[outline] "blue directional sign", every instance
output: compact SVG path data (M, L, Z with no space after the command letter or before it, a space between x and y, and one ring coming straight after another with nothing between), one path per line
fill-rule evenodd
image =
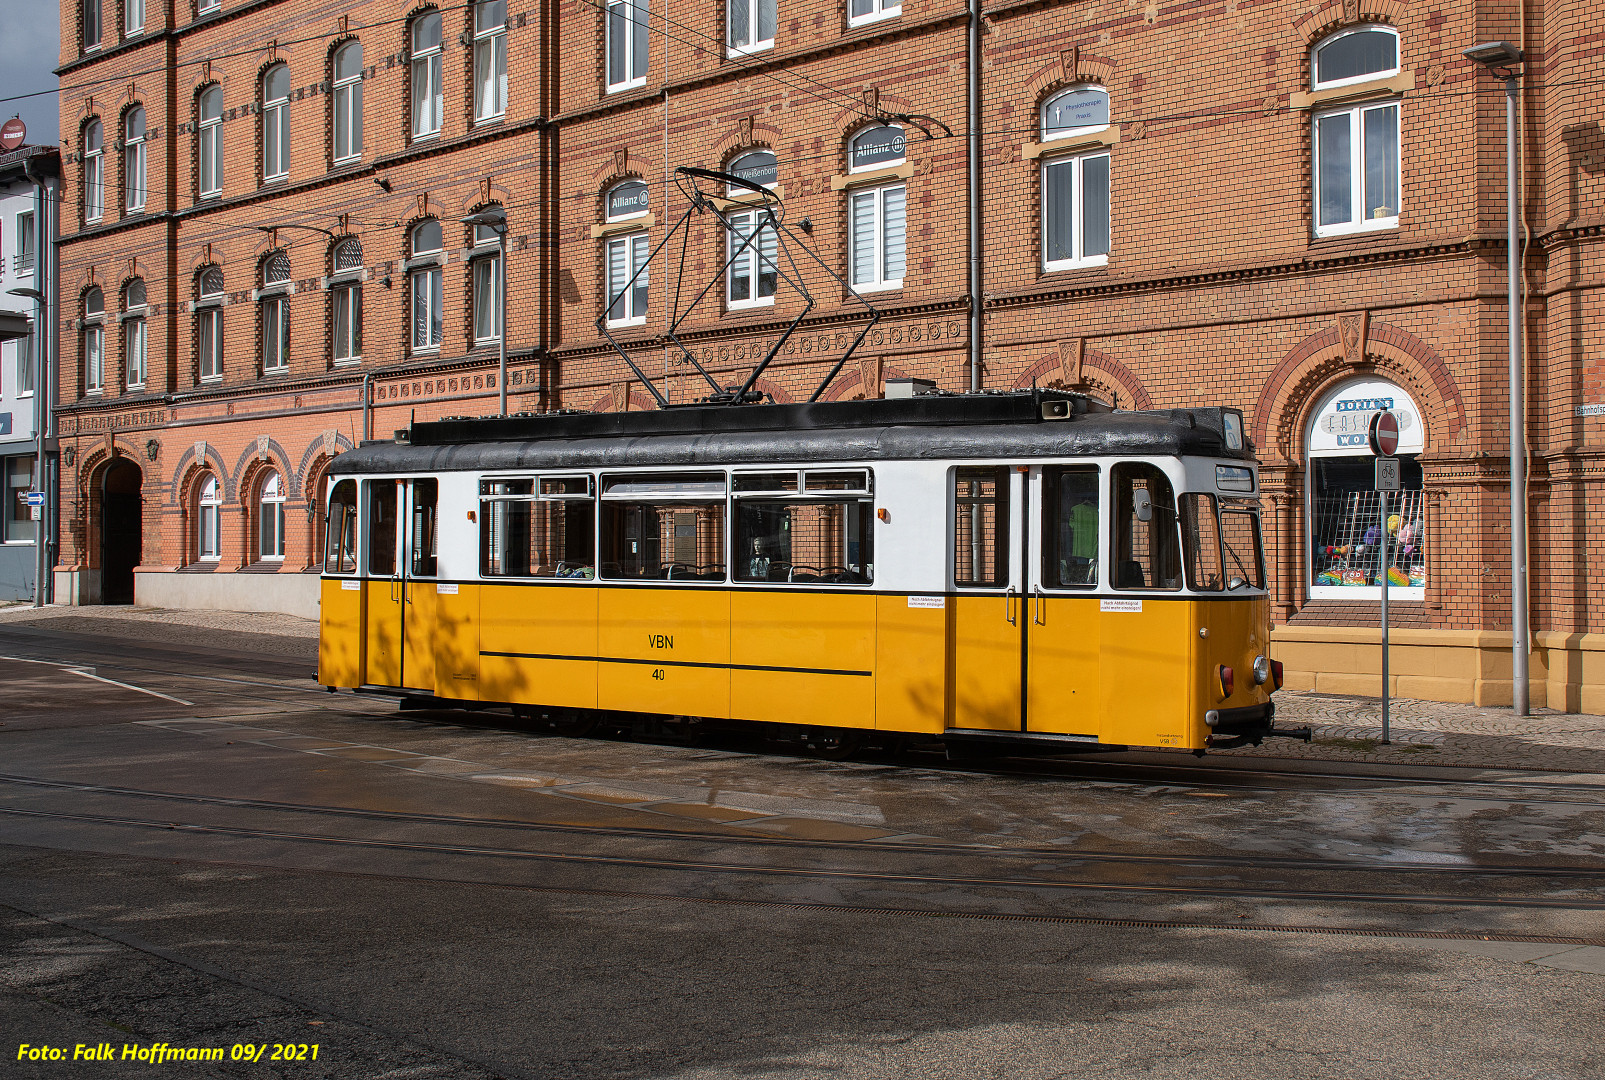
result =
M43 507L45 504L45 493L42 491L32 490L25 493L26 499L26 504L30 507Z

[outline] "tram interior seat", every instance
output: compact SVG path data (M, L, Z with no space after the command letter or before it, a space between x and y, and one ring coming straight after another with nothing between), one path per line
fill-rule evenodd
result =
M1117 563L1117 570L1115 588L1147 588L1147 581L1141 563L1136 560L1122 560Z

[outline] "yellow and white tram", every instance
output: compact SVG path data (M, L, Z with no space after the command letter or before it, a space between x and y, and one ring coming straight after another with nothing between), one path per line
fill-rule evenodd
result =
M784 731L848 740L867 733L1035 747L1084 743L1203 749L1276 735L1271 697L1281 673L1270 657L1256 466L1237 411L1218 408L1149 412L1112 412L1076 394L1039 391L795 405L712 405L623 414L556 414L416 424L393 443L367 444L338 458L329 490L319 669L322 684L435 702L709 718L786 726Z

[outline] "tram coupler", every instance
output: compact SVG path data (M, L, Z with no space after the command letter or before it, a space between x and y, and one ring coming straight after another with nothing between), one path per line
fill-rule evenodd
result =
M1308 727L1290 728L1280 728L1273 725L1268 732L1269 736L1299 739L1306 743L1310 742L1313 736L1312 729Z

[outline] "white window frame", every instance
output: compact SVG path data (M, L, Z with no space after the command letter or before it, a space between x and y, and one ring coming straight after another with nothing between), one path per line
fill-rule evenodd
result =
M132 37L142 34L145 17L145 9L144 0L124 0L124 37Z
M289 78L287 66L281 64L274 67L264 76L261 102L262 128L262 160L263 182L287 178L290 167L289 87L283 96L268 98L269 86L276 74L282 72L287 83Z
M1387 109L1394 110L1392 180L1395 196L1402 204L1402 101L1397 98L1367 101L1318 111L1311 116L1310 128L1312 163L1312 202L1314 233L1317 237L1338 236L1398 228L1401 207L1395 206L1392 213L1381 217L1367 216L1365 189L1367 170L1364 126L1366 114ZM1320 132L1322 122L1347 116L1350 167L1349 182L1350 219L1346 221L1322 224L1323 204L1322 200L1323 172Z
M852 188L847 191L848 205L848 278L852 288L859 292L889 291L902 288L907 272L907 193L905 184L900 182L881 186ZM894 277L887 273L889 262L886 233L886 200L893 191L901 195L903 216L903 272ZM868 225L872 229L875 255L875 273L873 278L863 281L857 280L856 254L860 223L860 207L866 205L859 200L870 198L871 217Z
M333 361L336 367L360 363L362 358L361 345L362 321L362 286L360 281L352 281L332 285L332 317ZM342 334L342 311L344 312L345 326Z
M197 5L197 16L221 9L221 0L198 0Z
M645 231L627 233L608 238L604 250L604 275L606 279L606 298L607 326L621 327L645 324L650 306L650 267L646 269L628 297L619 294L650 255L649 237ZM621 272L622 278L616 278L613 267L615 249L621 247L625 253L625 266ZM640 314L633 313L637 290L646 290ZM616 318L611 315L616 301L622 301L625 314Z
M146 137L148 132L146 110L141 106L135 106L124 116L124 186L125 210L129 212L141 211L145 208L148 192ZM135 137L131 131L136 117L139 121L139 134Z
M604 12L604 59L607 92L613 93L645 85L650 63L650 10L648 0L607 0ZM613 80L613 40L616 22L615 9L622 10L621 19L627 30L621 47L624 79ZM640 32L635 29L638 25L646 28ZM644 50L644 55L636 56L639 50ZM632 74L639 66L640 74Z
M35 336L30 334L15 341L17 398L32 398L34 391L34 360Z
M351 41L336 50L333 67L338 72L342 59L354 49L357 57L355 73L335 78L333 84L333 160L338 163L361 159L363 149L363 86L362 47L360 41Z
M104 392L104 327L98 322L86 324L83 335L85 381L85 394L98 396Z
M28 210L17 213L15 221L15 236L16 258L14 264L14 273L18 276L32 276L37 259L36 240L34 225L34 211Z
M262 298L261 303L262 369L264 374L286 371L289 366L289 349L288 332L289 312L288 297L282 294Z
M1402 41L1397 29L1381 24L1366 24L1345 29L1329 35L1317 42L1309 51L1309 65L1311 90L1324 90L1359 84L1390 77L1399 73L1402 53ZM1356 34L1380 32L1393 37L1395 42L1395 65L1391 68L1338 79L1318 80L1318 55L1324 49L1339 40Z
M103 0L82 0L82 27L85 52L97 50L104 44L105 30L103 16Z
M727 54L731 56L745 55L772 49L775 43L775 33L778 26L778 0L727 0ZM747 18L747 42L735 41L736 33L734 15L738 10L743 11ZM765 7L770 21L770 34L766 37L758 37Z
M200 198L213 198L221 195L223 183L222 108L222 88L215 85L203 90L198 103L198 191ZM209 99L216 100L215 115L207 116L207 103Z
M84 137L84 209L86 222L98 222L103 219L105 208L104 125L98 118L86 126ZM91 133L99 131L99 140L92 140Z
M411 62L412 138L416 140L437 137L442 130L443 114L443 50L439 40L423 49L418 48L420 32L426 25L433 24L439 32L436 37L443 37L442 17L439 12L429 12L418 17L412 24L410 40L413 48Z
M500 299L501 277L499 250L475 258L472 263L473 273L473 326L475 343L498 342L501 336L501 304Z
M222 380L223 352L223 330L221 305L204 308L198 313L197 333L198 371L200 382L214 382Z
M506 114L508 95L508 33L505 0L480 0L474 7L474 103L476 123L493 120ZM481 15L492 15L499 4L503 21L480 26Z
M441 348L444 332L443 301L443 273L440 262L438 258L410 270L409 291L409 304L411 353L435 353ZM418 232L432 221L438 229L440 222L430 219L416 223L410 234L409 246L415 258L437 256L442 252L442 247L421 249L417 247ZM418 332L421 325L429 328L424 341L420 344ZM419 321L420 309L424 317L423 323Z
M849 10L848 27L854 27L901 15L901 0L864 0L870 10L857 14L852 13L857 0L849 0L848 12Z
M259 488L257 511L257 552L259 560L265 562L282 562L285 557L285 495L282 475L275 469L264 478ZM272 526L273 537L268 536L270 522Z
M871 172L895 167L906 162L906 130L900 124L882 124L878 123L866 126L855 132L849 139L847 153L849 174ZM854 164L854 150L860 138L869 132L882 128L887 128L899 132L905 140L902 155L896 158L862 165Z
M146 318L148 295L138 303L131 303L133 286L139 284L143 290L143 282L135 281L125 288L125 313L123 324L125 390L141 389L145 386L148 370L148 329Z
M1048 114L1054 103L1067 96L1095 90L1103 95L1106 105L1106 117L1112 107L1112 100L1107 89L1099 84L1086 83L1067 87L1044 101L1040 111L1039 135L1043 143L1048 143L1080 138L1107 130L1112 125L1107 120L1103 123L1060 128L1050 132Z
M770 306L775 303L775 292L760 296L762 248L768 240L768 256L762 260L775 269L777 292L778 288L778 252L776 232L772 227L765 227L760 237L737 256L726 271L726 305L729 310L741 310ZM759 209L726 214L726 219L734 230L727 233L726 259L732 256L761 219L766 219L768 215ZM745 273L750 284L749 296L741 299L735 298L735 286L738 270Z
M198 562L216 561L220 559L220 529L221 487L216 476L210 473L197 485L196 518L196 558Z
M1082 154L1059 156L1043 160L1039 172L1041 219L1041 255L1043 270L1050 271L1101 266L1108 264L1108 253L1086 255L1085 206L1085 166L1088 161L1100 158L1109 163L1111 155L1107 149ZM1073 169L1072 214L1071 231L1074 254L1068 259L1051 259L1049 253L1050 236L1047 193L1049 169L1066 167ZM1106 209L1110 214L1110 247L1112 247L1112 190L1108 190L1106 195ZM1112 174L1108 185L1112 189Z

